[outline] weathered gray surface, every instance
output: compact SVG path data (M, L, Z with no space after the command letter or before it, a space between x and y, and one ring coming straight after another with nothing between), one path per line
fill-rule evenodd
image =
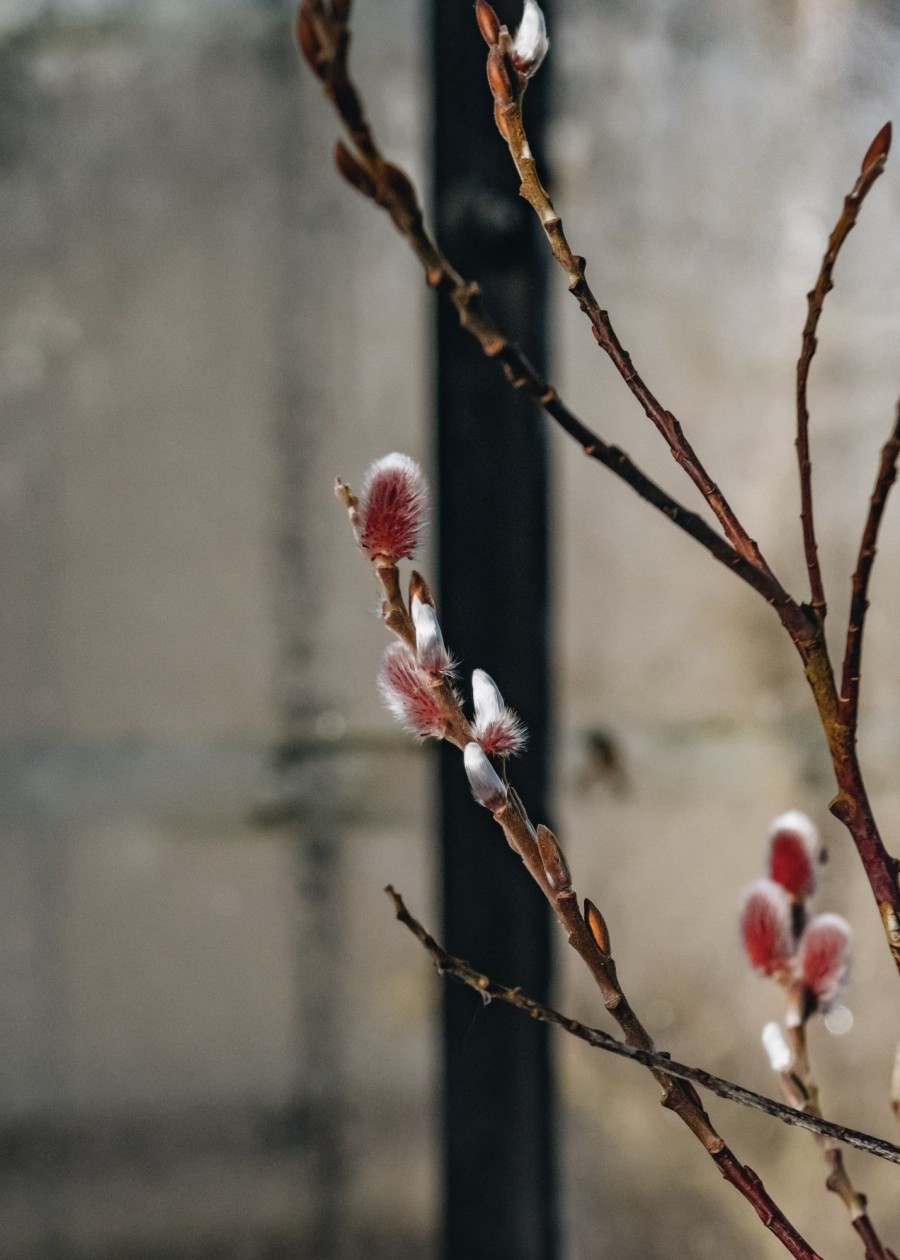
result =
M428 304L415 263L387 223L340 186L329 165L336 125L264 6L159 5L106 7L28 29L0 50L0 591L0 1119L9 1143L0 1195L0 1256L425 1256L435 1227L435 981L390 917L380 887L394 880L417 912L435 923L426 758L393 737L372 683L382 648L372 586L330 495L335 473L351 480L388 448L429 458ZM607 913L628 990L667 1049L762 1089L771 1088L757 1038L776 996L746 974L734 940L738 890L758 872L768 818L794 804L823 822L832 851L821 902L851 917L860 943L850 1036L816 1039L826 1104L835 1117L890 1134L886 1081L898 1033L896 989L854 858L827 815L828 773L797 665L764 606L560 438L554 441L558 535L559 825L582 890ZM699 3L607 5L565 0L558 20L556 186L572 238L643 373L682 420L778 569L803 588L790 397L805 299L825 236L868 142L896 104L898 41L889 10L873 3L712 8ZM561 1044L570 1256L781 1255L679 1132L634 1069ZM840 265L812 378L821 545L838 626L865 502L898 387L900 194L892 170L877 188ZM420 174L424 165L423 26L418 5L360 3L356 63L386 147ZM900 832L897 511L886 522L866 656L864 751L888 840ZM559 277L556 377L569 401L687 501L691 491L595 348ZM825 1193L812 1142L715 1104L724 1130L828 1257L858 1254L840 1204ZM854 1158L876 1221L900 1243L897 1172ZM599 1016L585 979L565 963L559 1001L590 1020ZM599 729L620 749L621 774L596 775L582 736ZM303 753L287 775L273 774L270 751L288 735ZM3 5L7 31L40 7Z
M231 24L35 28L3 48L0 270L5 294L0 341L3 408L0 513L2 800L0 1091L11 1151L0 1196L0 1255L290 1255L338 1218L333 1255L372 1241L399 1256L430 1227L430 1007L420 997L424 979L380 904L388 851L399 848L407 881L425 905L423 759L366 754L335 761L332 738L369 726L377 710L370 679L380 648L347 672L349 622L327 575L335 565L354 587L363 619L372 597L350 547L328 554L340 524L330 492L336 449L367 460L385 440L374 432L362 451L347 437L392 401L391 429L416 376L396 391L373 340L350 368L333 352L337 333L403 275L388 263L338 292L320 264L358 237L359 210L326 177L328 153L309 132L315 88L300 78L286 26L256 8ZM288 780L270 770L277 741L295 733L311 747ZM413 116L391 33L392 77L383 94L401 119ZM272 810L297 809L297 825L261 830L252 817ZM398 1108L408 1128L367 1157ZM398 1051L396 1027L415 1033ZM392 439L409 447L411 422ZM406 302L410 333L421 322Z
M793 375L806 302L825 240L872 136L897 107L898 32L881 6L815 4L726 8L687 3L608 7L569 3L560 42L559 190L573 241L637 366L683 423L774 565L796 591L806 592L793 442ZM579 769L563 762L559 798L582 889L607 911L624 979L666 1046L766 1091L774 1087L757 1040L762 1023L778 1014L777 994L746 974L736 943L735 910L739 890L759 873L767 820L791 804L808 809L823 827L831 853L819 904L848 915L857 934L858 962L850 1002L857 1021L848 1037L817 1036L813 1047L829 1112L892 1133L884 1090L898 1030L896 986L869 894L842 830L826 815L831 779L797 660L766 607L562 440L557 444L560 530L559 628L561 705L569 728L597 726L614 737L624 768L619 790L579 789ZM673 1253L701 1256L779 1254L743 1205L732 1199L624 1069L602 1070L576 1047L564 1048L564 1077L572 1105L572 1218L578 1256ZM810 390L820 543L837 642L865 508L898 393L898 175L894 166L874 193L842 257L824 319ZM862 745L887 841L897 847L900 681L894 644L900 612L900 512L885 521L867 645ZM823 1254L852 1257L860 1249L807 1141L715 1104L723 1129ZM600 361L584 321L559 284L559 373L569 399L683 499L692 490L609 367ZM888 1240L900 1237L897 1171L850 1159ZM566 969L567 1005L585 1013L592 1009L584 980ZM633 1243L636 1192L644 1205L642 1250Z

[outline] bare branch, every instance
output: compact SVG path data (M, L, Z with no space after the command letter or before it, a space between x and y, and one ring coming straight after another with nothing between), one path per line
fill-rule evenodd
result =
M510 988L495 981L445 950L410 913L401 896L391 885L385 891L393 902L398 920L408 928L433 958L438 971L462 982L479 994L485 1002L496 1000L517 1008L535 1020L557 1026L593 1047L662 1071L675 1078L693 1083L724 1099L763 1113L786 1124L812 1132L896 1164L900 1164L900 1147L880 1138L799 1111L707 1071L680 1063L659 1052L646 1051L620 1041L605 1031L586 1025L536 1001L517 988Z
M554 387L543 380L526 357L500 330L487 311L479 286L458 273L429 234L415 188L406 173L383 158L346 65L349 36L345 24L328 10L322 0L306 0L299 11L307 16L301 24L304 31L316 31L312 50L301 41L301 50L322 83L359 153L354 154L341 142L336 149L336 166L349 184L384 208L422 263L427 283L447 298L456 309L461 326L475 338L486 356L497 361L513 387L525 393L580 445L587 456L601 463L754 589L775 609L796 643L810 632L803 612L766 566L757 563L753 546L736 547L649 478L621 449L604 441L567 407ZM715 500L712 482L706 487Z
M588 901L584 918L580 912L567 861L555 836L544 826L533 827L521 800L506 778L500 779L484 747L474 739L464 745L464 766L476 801L490 812L512 848L545 895L570 943L588 967L601 993L605 1007L620 1026L628 1045L653 1054L653 1041L627 999L619 983L606 927L598 908ZM661 1103L679 1117L712 1159L724 1178L740 1192L772 1233L797 1260L816 1260L815 1254L770 1196L753 1170L743 1165L714 1127L694 1087L675 1077L664 1066L649 1066L661 1090ZM459 728L469 729L457 692L449 687L438 704L432 696L426 670L417 667L384 676L390 705L416 733L458 742L452 733ZM417 573L410 589L427 591L427 585ZM492 682L491 703L501 708L502 698ZM351 518L356 535L362 522ZM342 485L341 499L353 495ZM475 710L478 717L479 697L475 693ZM368 558L377 564L380 552ZM398 589L396 593L400 606L404 600ZM422 683L429 689L423 700ZM435 721L437 704L440 720Z
M864 199L884 170L891 142L891 124L887 123L878 133L867 152L855 185L845 199L842 212L831 234L814 288L807 294L808 312L802 335L802 347L796 370L797 449L801 495L801 518L805 552L811 590L811 605L821 617L825 617L827 609L818 554L814 520L809 439L809 414L807 398L807 385L810 366L818 344L816 332L826 297L833 287L832 275L841 247L855 224Z
M847 1170L841 1147L834 1138L817 1132L816 1139L823 1154L828 1171L825 1187L841 1199L848 1211L852 1227L862 1241L865 1251L865 1260L897 1260L895 1254L882 1243L868 1213L866 1196L857 1191ZM805 1019L798 1024L786 1021L787 1035L791 1056L790 1066L779 1074L783 1096L788 1104L807 1116L822 1119L818 1086L813 1074L808 1048L807 1023Z
M567 273L570 288L590 320L598 343L614 362L621 376L710 504L736 550L779 588L783 595L778 614L801 657L827 739L839 791L830 809L850 831L877 903L892 959L900 972L900 863L886 851L875 823L856 756L855 731L845 723L824 631L823 608L800 607L785 593L718 488L703 468L675 419L648 390L615 335L607 313L601 309L585 278L585 260L571 251L559 217L539 177L523 126L522 103L528 77L518 72L508 30L497 23L497 37L488 50L489 84L494 95L495 121L510 150L522 182L520 192L535 209L554 254ZM866 191L883 168L890 140L890 126L881 130L864 158L861 176L847 203L826 255L822 294L811 315L813 330L828 287L837 251L852 226ZM801 459L802 475L809 476L808 459Z
M510 34L504 26L499 28L497 42L490 48L488 56L488 80L494 93L495 121L507 144L521 182L519 193L534 209L549 243L554 257L566 273L569 289L590 321L595 339L611 360L630 391L665 440L674 458L698 488L722 526L728 540L746 560L768 576L773 576L758 547L737 517L720 488L708 473L685 435L679 422L659 401L641 377L614 330L608 312L601 307L586 278L585 259L574 253L567 239L562 222L542 181L525 131L522 104L529 77L516 71ZM504 80L495 87L490 71L491 67L504 67Z
M840 703L842 722L855 731L858 719L861 659L864 627L868 604L868 589L877 548L878 534L889 494L897 475L897 464L900 457L900 401L898 403L894 427L888 440L884 445L860 545L856 567L852 580L851 603L844 657Z

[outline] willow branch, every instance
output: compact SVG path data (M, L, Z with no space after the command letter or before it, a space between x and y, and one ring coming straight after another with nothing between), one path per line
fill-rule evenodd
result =
M800 656L826 735L839 791L830 808L850 831L877 903L892 957L900 972L900 891L897 862L885 849L869 805L853 745L853 732L840 720L838 691L820 616L795 601L766 566L760 567L752 539L736 548L647 477L622 450L603 441L565 406L555 389L546 383L490 318L477 285L462 279L427 232L415 189L405 173L382 156L347 68L349 0L303 0L298 11L297 32L300 49L344 123L354 151L339 141L335 154L338 170L353 187L385 209L422 264L428 284L454 304L461 326L477 340L486 356L497 360L511 384L536 401L559 426L577 441L588 456L601 463L761 595L774 608ZM671 433L679 441L682 436L674 419L660 409L658 416L672 426ZM627 381L634 368L622 351L621 363Z
M816 1140L822 1151L828 1170L826 1188L839 1197L847 1209L852 1227L863 1243L865 1260L897 1260L895 1254L882 1243L868 1214L866 1197L857 1191L848 1173L841 1148L833 1135L816 1132ZM787 1030L791 1059L788 1069L780 1073L781 1089L787 1103L809 1117L821 1119L822 1113L818 1087L813 1073L808 1051L807 1023L804 1019L798 1024L788 1024Z
M384 209L419 259L428 285L446 297L456 310L461 326L477 341L486 356L496 361L513 387L529 396L562 430L579 443L585 455L603 465L762 596L773 607L796 641L809 633L804 613L767 567L757 564L752 547L736 547L649 478L622 449L605 441L566 406L556 389L543 379L519 348L508 339L489 314L477 283L465 280L454 268L426 228L417 193L407 174L383 157L348 69L349 32L345 15L320 0L305 0L298 12L298 42L303 53L336 110L356 151L339 142L335 155L338 171L355 189Z
M807 294L808 312L802 335L802 347L796 370L797 449L801 496L801 519L806 560L811 590L811 605L823 619L827 610L818 552L814 520L809 439L809 414L807 398L807 384L811 363L817 347L817 328L826 297L833 287L832 275L841 247L855 224L865 197L884 170L891 142L891 124L887 123L878 133L866 154L854 187L844 200L842 212L830 236L814 288Z
M477 737L479 703L502 715L502 699L490 679L479 683L490 693L487 702L476 695L476 728L471 728L457 691L445 681L451 659L435 619L420 644L418 620L424 617L423 607L435 608L429 588L419 573L411 575L409 610L396 582L386 586L382 612L385 625L415 652L400 670L386 668L381 682L397 715L414 732L448 740L464 748L464 764L476 801L489 810L511 846L545 895L573 947L587 965L601 993L604 1005L619 1025L629 1045L652 1054L655 1046L620 987L605 925L597 908L586 902L584 916L579 909L566 860L554 835L544 826L533 827L522 802L507 780L499 777ZM767 1227L796 1260L821 1260L767 1193L756 1172L742 1164L714 1128L694 1088L655 1063L648 1067L662 1090L661 1104L675 1113L705 1149L725 1179L741 1193ZM350 487L338 482L337 495L348 508L352 530L383 582L383 559L397 554L402 540L391 537L385 521L380 522L384 535L377 550L365 545L371 507L366 506L366 522L360 521L359 504ZM410 611L415 613L412 623L413 644L408 641Z
M722 1098L767 1115L787 1125L808 1131L900 1165L900 1147L872 1135L846 1127L786 1105L705 1070L681 1063L662 1053L644 1050L620 1041L605 1031L582 1023L531 998L519 988L504 986L447 951L408 910L401 895L391 886L384 889L393 902L397 919L407 927L432 957L439 973L460 981L479 994L485 1003L496 1000L516 1008L537 1021L556 1026L592 1047L664 1072L671 1076L697 1085Z
M540 179L523 125L522 102L531 69L517 65L516 49L487 0L476 0L476 18L489 47L487 69L497 127L506 140L522 182L520 192L536 211L556 257L568 274L569 286L590 318L597 342L608 353L628 385L708 501L736 550L780 587L753 540L748 537L719 490L709 478L673 416L662 407L646 387L616 337L606 312L601 309L585 280L584 260L570 249L560 219ZM900 973L900 863L886 851L875 823L855 753L855 730L843 720L842 708L827 645L821 608L800 607L786 595L778 613L802 660L829 747L839 792L830 808L851 832L878 907L891 955ZM876 179L885 162L890 133L887 127L880 132L863 161L862 186ZM850 208L837 231L845 236L855 219L862 198L851 193ZM829 285L832 260L825 280Z
M566 236L561 218L543 184L525 131L522 105L529 77L516 71L513 61L511 37L506 27L500 27L489 52L488 80L494 94L496 122L509 150L521 182L519 192L535 211L555 258L566 274L569 289L590 322L596 343L608 356L647 416L664 438L674 458L698 488L722 526L728 540L748 562L769 576L773 576L755 540L750 537L720 488L706 470L675 416L661 404L636 369L630 355L621 344L606 310L602 308L587 280L585 259L573 251Z
M856 728L858 718L861 658L865 620L868 607L868 589L877 548L878 535L889 493L896 479L898 459L900 455L900 403L898 403L893 430L881 453L881 458L863 532L855 571L852 580L851 604L845 648L840 703L842 720L852 729Z
M626 1044L642 1054L653 1056L646 1065L661 1089L661 1104L674 1113L697 1139L728 1182L736 1188L757 1213L762 1222L797 1260L816 1260L816 1254L769 1195L757 1174L740 1161L714 1127L693 1085L671 1073L666 1056L656 1056L654 1044L619 983L605 923L598 909L586 901L584 916L580 911L565 858L554 835L544 826L534 828L517 793L508 785L497 801L481 799L503 831L511 848L520 856L529 873L542 890L572 946L586 964L599 989L606 1009L621 1028Z

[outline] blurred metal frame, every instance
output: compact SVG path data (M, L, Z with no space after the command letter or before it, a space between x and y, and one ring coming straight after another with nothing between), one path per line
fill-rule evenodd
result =
M546 819L549 723L548 461L543 420L529 401L514 396L498 370L458 327L453 310L442 306L437 315L436 385L441 617L447 639L467 669L485 668L530 727L530 748L513 776L534 817ZM441 1253L443 1260L549 1260L557 1254L553 1085L546 1030L501 1009L482 1010L477 998L457 985L444 990L444 1214ZM547 357L546 299L547 255L528 208L517 196L517 180L504 145L495 130L484 72L485 50L469 4L432 0L434 195L438 237L456 267L478 279L499 322L539 366ZM457 751L443 746L440 764L440 819L443 877L444 939L450 949L530 992L547 994L551 978L550 924L544 899L500 840L490 817L473 805ZM539 152L546 110L547 66L528 90L529 134ZM512 25L519 20L519 6L506 5L499 15Z

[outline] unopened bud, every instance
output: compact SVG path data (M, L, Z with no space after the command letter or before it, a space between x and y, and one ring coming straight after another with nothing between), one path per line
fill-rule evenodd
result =
M321 78L323 74L323 70L319 63L321 44L312 13L307 1L303 0L297 9L295 30L298 47L301 53L315 74Z
M335 477L334 488L335 497L349 510L358 508L358 500L352 490L340 477Z
M334 488L336 498L346 507L352 528L358 544L361 537L361 525L358 510L358 500L349 486L344 483L340 478L336 478Z
M497 14L491 5L485 0L476 0L475 9L476 20L480 31L488 46L496 45L500 37L501 25Z
M611 952L610 935L604 917L596 906L589 899L585 899L584 906L584 918L594 940L601 952L608 956Z
M526 78L532 77L537 71L545 57L549 47L544 14L536 0L525 0L522 20L514 36L511 60L516 70Z
M509 135L505 119L503 113L501 102L494 100L494 117L497 128L504 140L508 141Z
M391 163L385 162L381 164L381 173L383 181L396 200L402 203L407 210L413 210L418 208L416 192L409 178L403 170Z
M514 99L511 81L503 57L496 48L492 48L489 52L486 66L488 83L495 101L506 104L511 103Z
M765 1025L762 1031L762 1043L768 1058L772 1071L778 1073L783 1073L790 1069L793 1057L780 1025L774 1022L770 1022Z
M552 889L557 892L567 889L571 887L571 877L567 861L555 836L545 825L538 824L536 831L538 850L545 873Z
M434 607L435 603L430 587L418 571L412 570L410 575L409 586L409 601L411 606L413 600L417 598L424 604L428 604Z
M464 765L473 796L478 803L493 813L502 808L507 802L507 789L491 764L487 756L477 743L469 742L464 751Z
M881 129L872 142L863 160L860 173L865 174L877 163L885 164L890 149L892 137L892 126L889 121Z
M421 667L432 675L445 675L453 672L453 662L445 646L442 634L435 610L431 604L423 602L415 595L411 602L411 612L416 634L416 656Z
M376 192L376 185L368 171L342 141L337 141L334 152L335 164L340 174L349 184L366 197L373 198Z

